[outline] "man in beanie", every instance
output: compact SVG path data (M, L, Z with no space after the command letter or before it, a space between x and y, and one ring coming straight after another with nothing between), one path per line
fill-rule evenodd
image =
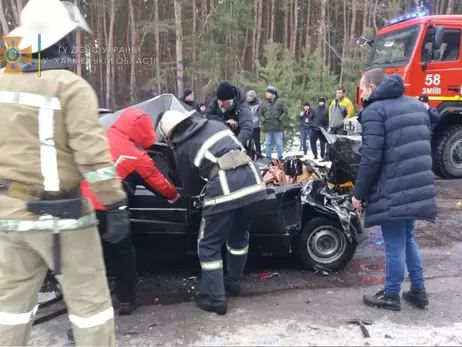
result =
M197 111L197 112L201 114L200 104L195 101L195 98L194 93L191 89L187 88L189 89L185 89L183 93L183 97L179 99L181 101Z
M317 144L318 139L320 140L321 158L325 156L326 142L324 137L318 127L324 128L326 130L328 129L329 121L328 109L326 106L326 99L323 97L319 97L318 102L318 107L314 108L311 113L310 117L310 125L313 129L312 133L310 137L310 144L314 159L318 159Z
M276 147L278 159L282 161L283 153L283 133L284 129L283 124L284 119L287 118L288 112L287 106L284 100L278 97L278 92L274 86L268 86L266 93L266 100L262 102L260 109L260 117L265 135L266 151L266 156L271 159L273 141L276 143Z
M247 91L247 100L252 115L253 127L253 140L255 144L255 148L257 153L261 153L261 145L260 134L261 130L260 113L260 105L261 103L257 96L256 92L253 90Z
M208 119L222 122L228 125L243 145L247 147L252 138L253 130L253 125L251 112L246 98L246 94L242 88L231 85L229 82L225 81L218 86L216 96L207 107L206 112L206 116Z
M312 110L309 102L305 102L302 109L300 113L300 124L302 148L305 156L307 155L308 150L307 141L310 137L311 133L312 130L310 126L311 120L311 116Z

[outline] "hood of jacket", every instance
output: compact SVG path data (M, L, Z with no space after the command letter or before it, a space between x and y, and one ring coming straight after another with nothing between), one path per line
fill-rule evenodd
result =
M156 136L150 116L143 111L133 107L127 109L122 113L111 127L111 129L114 129L124 134L137 145L145 149L150 147L156 142Z
M403 80L401 76L397 74L394 74L389 76L377 86L371 94L368 100L364 101L364 106L366 107L376 101L384 100L393 99L397 98L403 95L405 91L405 88Z
M257 97L255 98L250 102L247 103L251 106L255 106L260 104L260 101Z

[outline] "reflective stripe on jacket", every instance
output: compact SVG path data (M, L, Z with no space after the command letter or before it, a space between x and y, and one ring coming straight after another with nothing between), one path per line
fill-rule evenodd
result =
M185 131L186 140L175 143L175 153L177 158L178 170L186 192L193 196L199 195L205 184L205 191L203 215L208 215L231 210L266 199L266 186L256 165L250 159L247 164L228 170L222 170L217 163L222 157L232 151L244 151L243 146L233 133L223 123L207 120L198 119L189 127L194 130L194 134L189 134Z
M2 110L2 125L0 129L1 146L0 159L0 178L17 182L43 190L57 193L66 192L78 189L82 180L87 178L101 203L108 205L120 201L125 197L120 181L116 176L114 165L108 150L108 144L98 118L97 98L92 88L84 79L68 70L45 70L38 79L36 73L0 74L0 102ZM3 194L0 198L0 230L12 231L17 230L52 230L52 222L29 212L27 210L25 201ZM90 204L84 204L84 216L79 220L61 220L62 229L82 228L95 223Z

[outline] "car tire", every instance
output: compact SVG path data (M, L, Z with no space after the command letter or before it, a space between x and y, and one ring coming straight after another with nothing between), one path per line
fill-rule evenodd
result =
M459 168L453 165L451 157L455 146L462 146L462 125L456 125L450 127L436 139L432 155L433 159L433 169L435 174L446 179L462 177L462 164Z
M335 271L342 269L350 262L356 251L357 245L356 241L350 242L345 234L342 230L340 223L331 219L324 217L316 217L306 223L297 238L295 248L302 267L308 270L315 270L319 268Z

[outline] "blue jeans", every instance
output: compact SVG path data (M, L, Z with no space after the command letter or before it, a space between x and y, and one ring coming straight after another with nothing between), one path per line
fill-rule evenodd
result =
M307 139L308 141L311 134L311 129L309 128L302 127L301 130L301 135L302 147L304 155L308 155L307 154L309 147L309 142L307 146Z
M405 274L405 266L407 265L410 283L413 289L424 289L424 272L420 252L414 237L414 220L409 219L407 220L401 220L389 221L381 225L385 245L386 257L386 271L385 290L386 294L392 296L399 295Z
M282 160L283 156L283 131L279 132L272 131L274 132L267 132L264 134L265 136L266 152L266 156L271 159L273 140L276 144L276 148L277 154L279 160Z

